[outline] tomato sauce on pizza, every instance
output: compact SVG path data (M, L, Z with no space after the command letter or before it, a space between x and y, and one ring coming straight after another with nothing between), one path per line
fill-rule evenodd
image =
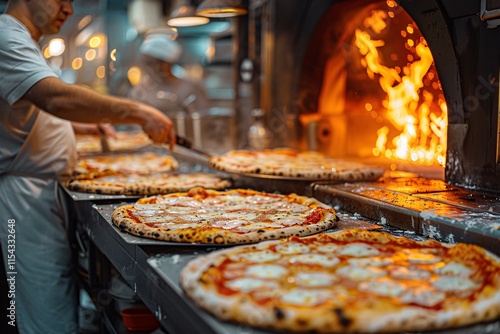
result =
M349 181L374 180L380 177L385 170L382 168L348 160L329 157L319 152L307 151L299 151L287 148L276 148L274 149L267 149L250 151L246 150L233 150L219 156L215 156L210 159L210 165L214 168L225 172L258 175L275 176L291 178L298 178L316 180L342 180Z
M293 194L285 195L268 193L242 189L235 189L220 191L197 187L188 191L138 199L137 203L120 206L112 214L112 222L121 229L135 235L161 240L185 243L228 244L250 243L287 237L308 235L326 230L336 225L337 217L334 209L312 198Z
M500 315L500 261L496 256L475 245L463 244L449 245L430 240L420 242L382 232L352 229L334 233L323 233L307 237L293 237L277 241L264 242L251 246L239 246L202 255L188 263L181 273L181 285L186 295L202 308L221 319L236 322L255 327L290 332L338 333L399 332L451 328L497 319Z

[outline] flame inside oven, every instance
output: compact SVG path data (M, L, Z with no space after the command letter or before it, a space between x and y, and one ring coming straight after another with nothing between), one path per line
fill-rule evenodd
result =
M325 62L316 113L301 115L301 121L307 124L312 120L318 123L318 140L330 155L337 156L356 155L360 157L373 156L396 161L405 161L417 164L444 167L445 163L447 136L447 108L441 85L435 68L431 51L416 24L408 14L393 1L390 0L369 5L358 11L344 27L344 31L334 45ZM338 16L340 11L334 10L328 12ZM339 20L330 18L333 23Z

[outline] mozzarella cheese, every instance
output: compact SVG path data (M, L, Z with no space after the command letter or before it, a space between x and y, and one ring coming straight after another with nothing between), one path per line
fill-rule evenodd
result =
M188 196L171 197L159 195L155 198L157 204L135 204L134 208L138 210L135 214L142 222L155 223L163 223L176 222L181 224L185 221L210 223L212 226L239 232L250 232L268 228L280 228L298 225L304 222L305 217L313 210L306 205L301 205L297 203L291 203L280 197L265 196L259 195L250 196L230 195L223 198L211 197L201 200Z
M341 255L346 256L358 257L373 256L379 255L380 253L376 248L370 245L363 243L351 243L344 246L340 249L338 253Z
M428 271L415 267L396 266L390 270L390 276L394 278L400 279L421 280L425 280L430 279L431 275Z
M370 257L368 258L352 258L348 259L348 263L355 266L364 267L369 266L382 267L390 265L394 262L393 260L389 258L375 257Z
M246 292L263 289L274 289L279 287L278 283L274 281L269 281L252 278L239 278L226 282L225 286L233 290L238 290Z
M287 275L288 274L288 270L282 266L278 265L270 264L264 264L262 265L255 265L249 266L246 270L245 274L248 276L253 277L267 279L278 279Z
M261 251L248 253L244 253L236 254L230 256L231 260L236 261L244 260L250 262L260 263L274 261L275 261L282 257L279 253L273 252L269 250L265 250Z
M348 265L340 268L336 272L343 277L358 281L372 279L386 275L388 273L384 270L379 268L373 267L366 267L366 268Z
M299 263L315 265L319 265L326 268L336 266L340 261L339 259L335 257L322 254L302 254L300 255L294 256L288 261L292 264Z
M136 203L135 202L134 207L136 210L140 210L142 216L143 211L145 216L146 214L147 216L147 212L153 212L158 210L162 210L166 209L166 205L162 204L163 203L155 204L142 204Z
M321 245L317 246L316 250L322 253L335 253L339 248L339 246L332 244L328 244L324 245Z
M405 291L400 298L403 303L412 304L416 304L421 305L427 307L432 307L443 301L446 297L445 293L431 289L415 287L411 290Z
M361 282L358 287L361 291L370 292L381 296L392 297L396 297L401 295L406 289L405 285L399 282L391 280L383 280L379 281L371 281Z
M301 243L289 242L290 243L280 244L275 247L277 251L282 254L295 254L308 253L310 249L309 247Z
M477 288L477 284L465 277L449 276L440 276L437 280L432 282L433 286L442 291L449 292L465 292Z
M321 272L300 272L294 276L293 280L296 284L300 286L311 287L328 287L335 283L339 278L334 275L329 273Z
M199 226L199 224L197 223L187 223L183 224L173 223L163 223L159 226L167 230L176 230L188 228L195 228Z
M277 223L257 223L247 222L247 224L246 225L242 225L237 228L235 228L235 230L241 232L245 232L256 231L268 228L279 228L283 226Z
M319 304L323 302L329 298L330 294L328 290L316 290L302 289L298 288L289 291L282 295L281 300L286 303L294 305L303 306L313 306Z
M441 267L435 267L434 272L440 275L459 276L463 277L470 276L473 272L471 269L464 265L456 262L451 262Z

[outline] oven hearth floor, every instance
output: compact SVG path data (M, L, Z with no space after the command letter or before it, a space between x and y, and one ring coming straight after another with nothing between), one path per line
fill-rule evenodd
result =
M393 176L388 173L377 181L371 182L345 183L317 183L313 185L312 194L315 198L340 210L371 219L380 225L389 225L419 234L439 241L451 243L464 242L479 245L500 256L500 195L486 192L471 190L449 185L445 181L414 176Z

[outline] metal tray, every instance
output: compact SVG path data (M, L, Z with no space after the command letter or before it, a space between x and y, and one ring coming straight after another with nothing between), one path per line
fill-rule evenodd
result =
M256 190L268 192L276 192L284 194L295 193L299 195L312 196L312 188L313 184L336 184L362 182L371 180L370 178L363 180L328 179L303 177L290 177L260 174L242 173L230 173L235 188L250 188Z
M311 185L318 180L314 179L300 178L294 178L253 174L241 174L231 173L230 176L233 181L233 188L249 188L254 190L272 193L280 193L285 194L294 193L300 195L310 196L312 194Z
M66 193L70 198L76 202L81 201L90 201L98 203L107 202L107 203L111 202L128 201L136 200L145 196L119 195L109 195L92 193L78 192L70 190L66 187L64 185L60 184L61 187Z

